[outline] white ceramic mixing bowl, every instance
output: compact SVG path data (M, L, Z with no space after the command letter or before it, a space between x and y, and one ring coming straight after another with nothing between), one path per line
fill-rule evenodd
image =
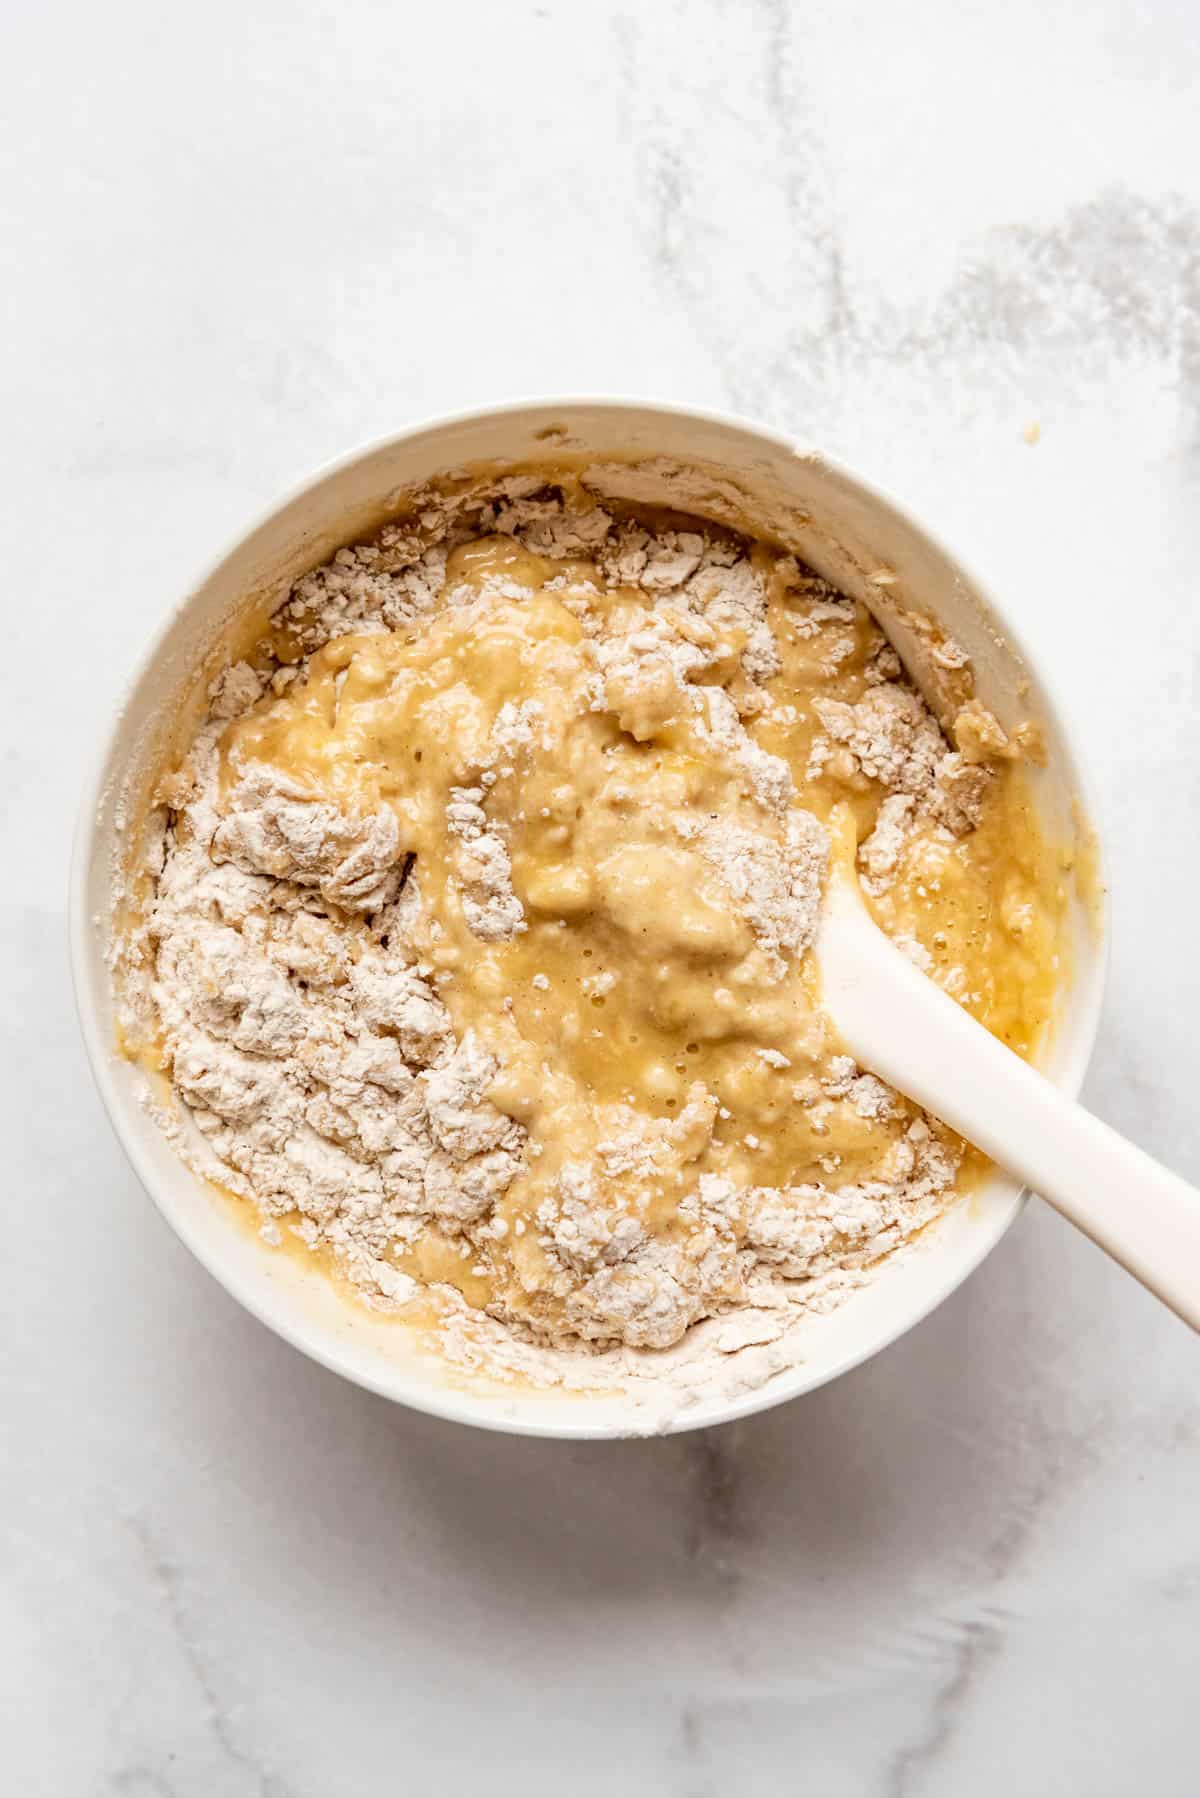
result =
M1006 725L1031 716L1041 725L1047 753L1035 785L1047 828L1067 843L1093 813L1064 721L1038 669L989 594L923 527L883 494L825 457L772 432L731 419L666 406L608 400L554 400L494 408L423 425L343 458L303 485L244 534L173 609L144 657L101 749L77 833L70 905L73 968L83 1032L99 1088L125 1152L162 1213L204 1266L259 1319L327 1367L378 1393L437 1415L508 1431L579 1438L624 1435L646 1427L630 1403L618 1397L472 1386L422 1350L412 1332L349 1304L299 1258L273 1252L237 1224L175 1154L137 1097L138 1075L117 1051L113 992L107 961L115 866L127 850L125 820L136 818L157 764L200 710L205 682L252 622L265 620L296 577L374 529L410 488L445 470L481 463L561 462L582 456L612 489L643 500L673 497L661 484L667 465L693 470L691 510L743 521L784 540L837 586L872 605L920 683L932 694L931 671L905 609L930 614L968 651L982 698ZM689 1429L739 1417L819 1386L891 1343L951 1293L1003 1235L1022 1207L1015 1183L995 1173L980 1193L960 1205L831 1314L810 1319L803 1363L737 1399L704 1400L654 1426ZM1093 839L1083 857L1093 871L1093 896L1074 905L1071 954L1058 1025L1042 1064L1055 1083L1073 1095L1082 1079L1097 1025L1105 968L1105 921Z

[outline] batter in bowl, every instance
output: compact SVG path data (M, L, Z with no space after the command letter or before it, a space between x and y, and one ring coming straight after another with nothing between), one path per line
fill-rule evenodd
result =
M300 581L249 658L225 672L195 743L161 785L150 877L125 953L128 1039L171 1083L179 1143L208 1177L258 1207L268 1242L294 1236L327 1259L369 1305L454 1319L457 1342L498 1335L564 1351L670 1348L703 1318L725 1318L731 1346L770 1341L806 1307L828 1303L953 1202L963 1184L963 1145L843 1055L824 1015L812 955L834 808L853 819L863 886L880 922L928 972L1022 1055L1033 1051L1053 1008L1063 898L1056 859L1033 825L1017 745L971 697L968 670L948 741L871 616L784 552L692 518L601 506L570 477L534 472L439 500Z

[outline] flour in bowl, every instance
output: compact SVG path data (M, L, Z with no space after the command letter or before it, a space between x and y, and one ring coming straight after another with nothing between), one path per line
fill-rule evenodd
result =
M949 1133L843 1056L822 1009L812 957L834 807L852 814L864 886L881 922L947 988L1025 1053L1045 1019L1056 921L1007 739L974 701L965 707L962 746L949 743L870 615L787 554L703 521L598 504L576 481L538 473L442 498L299 580L251 657L225 671L189 753L161 782L149 886L122 952L129 1037L170 1081L176 1140L199 1170L258 1208L268 1241L287 1231L330 1255L365 1304L394 1311L433 1295L445 1348L466 1364L592 1383L702 1340L707 1358L774 1369L766 1348L929 1223L954 1199L963 1148Z

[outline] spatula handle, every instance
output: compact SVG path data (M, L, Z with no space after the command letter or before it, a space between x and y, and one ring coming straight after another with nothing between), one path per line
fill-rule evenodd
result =
M820 952L826 1002L847 1049L858 1062L942 1120L1056 1207L1193 1327L1200 1330L1200 1192L1069 1099L1000 1042L916 968L871 921L857 893L830 894L829 952Z

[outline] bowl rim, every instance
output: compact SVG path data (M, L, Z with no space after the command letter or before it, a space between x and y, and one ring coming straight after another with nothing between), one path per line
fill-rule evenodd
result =
M129 761L118 743L127 706L162 655L194 598L246 541L283 511L341 472L412 439L474 422L580 409L656 413L681 421L722 427L819 462L824 473L921 538L960 575L999 625L1017 657L1036 675L1041 702L1052 717L1067 754L1069 776L1092 839L1096 876L1092 915L1093 951L1087 977L1076 990L1074 1042L1054 1081L1072 1098L1082 1086L1097 1036L1111 957L1111 892L1105 834L1092 773L1081 750L1073 714L1064 706L1057 684L988 585L965 559L889 490L814 444L736 413L639 396L574 394L511 398L428 417L357 444L297 479L234 531L170 605L106 710L96 756L89 760L72 838L67 909L69 955L76 1010L94 1083L124 1157L162 1218L211 1277L260 1323L327 1370L375 1394L434 1417L510 1434L565 1440L611 1439L676 1433L746 1418L826 1385L892 1345L947 1300L994 1250L1024 1209L1029 1191L1018 1191L977 1227L949 1276L915 1306L861 1344L852 1344L806 1381L802 1364L748 1392L674 1412L662 1422L623 1426L588 1417L589 1394L547 1406L543 1418L512 1414L502 1402L415 1377L399 1359L390 1378L353 1364L336 1343L284 1301L269 1302L194 1233L122 1112L110 1032L96 1002L96 964L103 961L87 896L103 802Z

